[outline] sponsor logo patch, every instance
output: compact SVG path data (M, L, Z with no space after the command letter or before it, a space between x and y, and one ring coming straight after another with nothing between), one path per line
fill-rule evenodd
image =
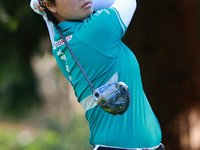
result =
M58 47L64 44L64 43L63 39L60 40L56 42L57 47ZM71 40L72 39L72 35L69 36L64 38L67 40L67 42Z

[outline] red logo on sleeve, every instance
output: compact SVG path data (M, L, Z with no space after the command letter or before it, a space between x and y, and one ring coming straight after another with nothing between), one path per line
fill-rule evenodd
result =
M64 44L64 43L63 39L60 40L56 42L57 47L58 47ZM67 40L67 42L71 40L72 39L72 35L69 36L64 38Z

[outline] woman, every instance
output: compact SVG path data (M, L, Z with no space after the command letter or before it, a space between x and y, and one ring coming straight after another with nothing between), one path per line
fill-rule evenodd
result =
M120 116L115 116L106 112L94 102L91 89L62 40L57 31L52 28L52 24L47 21L47 25L49 30L51 39L53 46L53 53L60 69L73 87L79 103L83 106L87 120L89 121L89 126L91 133L90 140L90 144L94 145L94 149L103 150L131 149L136 150L148 149L149 150L161 150L165 147L160 143L162 136L160 126L156 117L153 112L146 96L143 90L139 66L136 58L132 51L121 41L122 38L126 32L136 8L136 0L44 0L43 5L52 13L56 20L60 29L66 38L81 65L89 78L95 87L99 87L109 82L117 81L121 81L127 84L129 88L131 96L131 102L128 111ZM31 7L38 13L42 15L46 18L41 7L32 0ZM92 13L95 9L96 13Z

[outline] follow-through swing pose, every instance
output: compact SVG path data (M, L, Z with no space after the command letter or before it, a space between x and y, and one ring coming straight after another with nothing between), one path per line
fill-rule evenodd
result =
M90 86L81 71L62 38L57 29L54 29L52 23L47 21L44 11L37 3L37 0L31 0L31 7L38 13L44 16L49 30L53 49L52 51L61 70L73 87L79 103L82 105L85 111L87 120L88 120L91 133L90 140L90 144L95 146L94 149L102 150L111 149L134 149L140 150L144 149L155 150L155 149L160 150L165 149L161 143L161 130L157 119L153 112L146 96L143 90L139 67L138 63L135 56L132 52L121 40L125 33L135 11L136 7L136 1L134 0L77 0L45 0L41 1L41 5L46 7L47 18L51 21L54 22L49 16L48 11L52 14L58 26L83 69L88 78L95 87L99 87L113 82L120 81L126 83L129 89L131 98L129 107L127 111L119 116L113 115L105 111L94 101L93 92ZM114 97L117 92L107 92L107 98ZM97 11L93 14L93 10Z

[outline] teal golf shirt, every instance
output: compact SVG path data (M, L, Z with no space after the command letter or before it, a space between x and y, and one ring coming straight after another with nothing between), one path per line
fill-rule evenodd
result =
M95 88L97 88L109 82L116 81L122 81L128 85L131 95L131 102L128 111L120 116L114 116L104 111L101 107L97 105L92 97L92 90L73 58L57 31L54 38L53 54L62 72L71 84L73 88L78 101L84 108L86 117L89 122L89 126L91 134L90 139L90 145L101 145L124 148L140 148L153 147L160 144L162 135L159 123L153 111L143 90L139 65L137 60L134 54L121 40L127 30L116 9L112 8L108 8L100 10L93 14L87 19L84 21L68 21L59 23L59 27L62 31L83 69Z

